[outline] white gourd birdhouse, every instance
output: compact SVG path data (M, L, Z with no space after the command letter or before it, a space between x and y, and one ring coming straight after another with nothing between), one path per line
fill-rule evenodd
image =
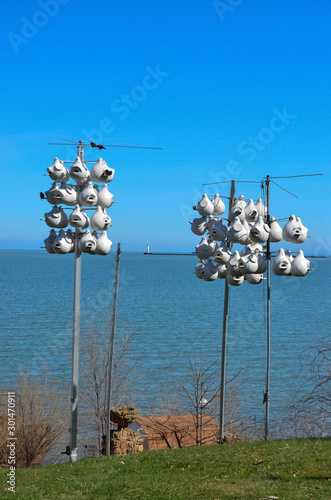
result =
M213 281L217 279L218 277L218 269L217 265L214 265L211 260L208 259L205 265L201 270L201 274L203 279L206 281Z
M68 218L64 211L62 207L57 207L59 206L55 205L54 206L50 212L44 214L46 222L46 223L49 227L54 228L62 229L68 226Z
M227 226L223 224L222 220L220 219L216 219L210 227L209 225L209 233L211 238L215 241L223 241L226 239L227 233Z
M217 265L218 273L218 278L222 279L226 279L227 273L228 272L227 265L224 263L220 263Z
M252 243L248 243L240 252L240 256L242 257L251 254L253 250L252 251L252 247L256 244Z
M54 157L54 162L51 166L47 168L47 171L51 179L57 182L67 182L69 179L69 172L67 168L65 167L63 162L59 161L57 157L55 159Z
M285 241L287 241L291 242L294 237L295 233L300 234L300 229L297 223L295 215L290 215L289 220L285 225L282 230L283 237Z
M97 254L97 249L98 235L97 231L93 230L91 234L95 238L96 246L94 250L90 250L88 253L95 255Z
M69 229L67 233L63 230L60 230L53 243L53 248L55 253L61 254L65 254L69 253L73 251L74 244L72 232Z
M66 237L71 243L71 248L70 252L74 252L75 250L75 235L70 228L69 228L66 233Z
M93 167L91 170L91 178L94 182L101 183L107 183L112 181L114 177L115 169L111 168L109 168L106 162L101 158L99 158L97 162Z
M53 243L57 235L56 231L53 229L51 229L48 237L44 240L46 251L51 254L55 253L53 247Z
M250 237L252 241L258 243L262 243L266 242L269 237L270 229L268 225L264 222L263 217L259 215L257 220L252 228L251 227L250 233Z
M293 258L294 259L290 251L288 249L287 251L286 249L285 254L289 260L292 265Z
M216 253L219 247L218 243L210 238L209 237L208 242L212 242L211 241L215 243L215 247L213 253L210 258L214 261L214 256Z
M217 242L213 240L210 238L209 237L207 241L208 243L213 249L213 253L212 256L218 247Z
M71 184L66 184L64 181L60 186L58 190L59 195L60 199L60 202L63 203L68 206L74 206L77 202L77 194L75 186Z
M191 223L190 221L191 227L191 231L195 234L199 236L202 236L207 230L207 219L206 217L203 217L199 218L195 218Z
M276 220L275 217L271 217L269 225L270 229L269 239L271 243L281 241L283 237L282 233L282 229L281 227Z
M204 217L212 215L214 212L214 207L213 203L209 200L208 195L204 193L200 202L197 203L196 207L199 214Z
M247 274L245 277L245 278L249 284L251 284L256 285L261 283L263 279L263 274L257 274L253 273L255 274Z
M213 225L213 224L219 220L218 218L213 216L209 216L208 219L207 224L207 228L208 232L209 230Z
M244 276L232 276L228 271L226 278L227 281L229 285L234 286L239 286L242 284L244 280Z
M215 250L216 246L216 242L209 240L208 241L206 237L202 237L202 238L199 244L195 246L196 252L196 254L198 258L203 260L207 259L212 256Z
M258 212L258 213L263 219L267 214L267 208L264 206L261 198L259 198L256 203L255 207Z
M77 228L86 229L89 225L89 218L83 209L77 204L74 209L69 216L69 222L71 226Z
M247 244L240 253L241 256L248 254L246 253L254 252L259 251L257 252L262 252L263 250L263 248L261 244L253 242L251 242Z
M98 205L105 209L110 208L113 202L114 196L110 191L109 193L109 189L107 184L103 184L102 188L99 190L97 190L98 195L98 199L97 204ZM94 186L95 188L96 190L96 186Z
M214 260L218 263L226 263L230 260L231 256L231 249L227 246L228 245L224 242L220 244L220 245L214 252L213 257L214 255Z
M258 274L263 274L267 269L267 264L268 262L265 254L261 251L258 255L258 268L256 272Z
M90 220L90 224L93 230L97 231L101 231L106 230L110 227L111 222L111 218L107 215L106 210L98 206L96 210L92 216Z
M243 274L252 274L257 272L258 268L258 256L259 252L258 251L254 252L247 245L246 249L247 249L244 254L241 254L241 257L239 261L239 267L242 271Z
M294 258L291 263L291 274L295 276L300 277L306 276L310 268L310 260L306 259L302 250L299 250L297 254Z
M301 219L299 217L295 217L295 215L291 215L288 222L283 228L282 232L284 240L293 243L300 244L305 241L307 237L308 229L302 225Z
M280 248L277 255L273 260L271 263L271 268L272 272L276 275L290 275L291 273L291 263L288 257L287 257L283 248Z
M242 194L234 203L229 211L228 218L230 221L234 221L237 216L242 222L246 217L245 208L246 207L246 203Z
M250 228L246 220L242 220L237 216L235 216L234 220L228 228L228 239L233 243L237 243L245 245L250 242Z
M245 274L244 273L241 267L240 269L239 262L241 258L241 257L238 251L234 251L233 255L229 261L227 263L228 272L231 276L236 277L242 276Z
M87 230L81 237L79 241L79 245L82 252L89 253L94 253L97 247L97 240L93 234L91 234L90 230Z
M86 183L90 181L90 173L88 169L85 164L81 161L80 157L78 156L75 161L70 168L69 173L71 178L76 181L77 185L82 186L86 184Z
M199 260L201 261L196 265L194 270L196 275L199 279L203 279L201 273L203 268L206 264L207 263L203 260Z
M112 241L108 239L107 233L106 231L102 231L101 235L98 237L97 242L97 247L95 253L99 255L108 255L111 249Z
M289 220L284 226L282 230L282 234L285 241L291 242L295 238L295 234L299 235L300 233L300 228L297 223L295 215L290 215Z
M57 182L54 181L51 187L48 191L45 191L46 198L49 203L53 205L57 204L61 202L61 194L60 194Z
M248 203L245 207L245 211L246 219L248 222L253 222L257 220L259 214L254 203L253 199L250 199Z
M307 228L302 224L301 219L300 217L297 217L297 221L300 227L301 231L301 233L297 240L297 243L301 244L302 243L306 240L308 233L308 228Z
M79 194L79 200L80 204L84 206L91 207L97 205L98 199L98 194L93 186L92 182L88 182L83 188Z
M214 205L214 209L213 214L216 215L222 215L225 211L225 206L223 202L218 193L216 193L213 200L211 200L213 205Z
M246 207L246 203L244 195L240 195L235 201L243 206L244 209Z

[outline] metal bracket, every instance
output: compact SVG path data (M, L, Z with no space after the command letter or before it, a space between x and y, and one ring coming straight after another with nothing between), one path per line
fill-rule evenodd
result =
M62 451L61 454L65 454L69 456L71 455L71 449L69 445L65 447L67 448L66 449L63 453Z

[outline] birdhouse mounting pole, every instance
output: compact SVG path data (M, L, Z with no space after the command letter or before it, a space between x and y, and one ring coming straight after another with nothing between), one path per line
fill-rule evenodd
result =
M224 442L225 435L224 434L224 424L225 404L226 362L227 331L228 323L228 313L229 291L229 285L227 280L225 280L224 303L223 323L222 346L221 374L220 401L220 427L219 442L220 444ZM235 192L235 187L236 181L232 179L231 184L231 188L229 202L229 211L230 211L234 202ZM232 244L228 241L228 247L231 248ZM228 225L232 224L229 220Z
M77 418L78 396L78 385L79 363L79 347L80 325L80 307L81 285L81 250L79 244L79 236L81 232L81 228L76 228L75 233L75 257L74 280L74 292L73 315L73 326L72 349L72 373L71 396L71 414L70 437L70 462L75 462L77 459ZM82 162L84 161L84 146L81 140L77 148L77 153Z
M114 291L113 308L113 312L111 322L110 342L108 360L107 388L106 395L106 404L105 402L106 410L106 455L109 456L110 454L110 408L111 386L112 378L111 380L112 371L113 357L114 343L114 339L116 323L117 301L118 292L119 272L121 249L121 243L118 243L117 248L116 269Z
M270 236L267 241L267 307L267 353L266 384L266 390L264 394L265 412L265 440L268 440L269 422L269 413L270 391L270 302L271 304L270 295L270 273L271 261L270 240ZM270 178L267 174L266 186L267 192L267 223L270 228Z

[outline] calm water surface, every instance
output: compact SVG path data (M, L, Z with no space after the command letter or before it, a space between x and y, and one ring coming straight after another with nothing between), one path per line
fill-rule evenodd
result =
M128 354L130 361L136 365L136 375L131 382L135 394L133 403L144 411L159 407L161 399L175 398L175 385L169 373L174 372L179 378L189 374L188 360L196 355L206 356L210 362L221 356L224 280L207 283L197 279L193 273L197 259L193 256L149 256L130 252L122 254L121 261L116 338L134 333L134 337ZM1 347L0 380L9 387L15 387L19 371L25 368L36 374L41 373L47 368L50 379L69 389L71 378L71 356L74 261L73 255L50 255L43 251L0 251L1 285ZM309 359L302 355L305 350L330 332L330 259L311 259L313 270L304 278L271 276L271 337L271 395L270 410L274 415L290 405L297 393L303 393L309 384ZM245 282L241 287L230 287L229 326L228 331L227 373L230 378L240 371L236 381L243 408L247 414L263 415L263 392L265 388L266 318L266 281L255 287ZM103 325L107 309L112 309L112 300L116 251L107 257L82 255L81 335L84 339L87 325Z

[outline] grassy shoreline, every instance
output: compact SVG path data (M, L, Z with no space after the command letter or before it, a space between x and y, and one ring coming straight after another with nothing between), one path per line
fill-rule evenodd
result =
M144 452L136 455L104 457L97 459L87 459L71 464L63 464L16 470L16 485L15 498L27 500L63 499L160 500L206 500L260 500L264 499L295 500L311 499L316 500L331 500L331 438L323 439L302 439L280 440L266 442L232 443L204 447ZM1 491L5 490L8 470L0 469Z

